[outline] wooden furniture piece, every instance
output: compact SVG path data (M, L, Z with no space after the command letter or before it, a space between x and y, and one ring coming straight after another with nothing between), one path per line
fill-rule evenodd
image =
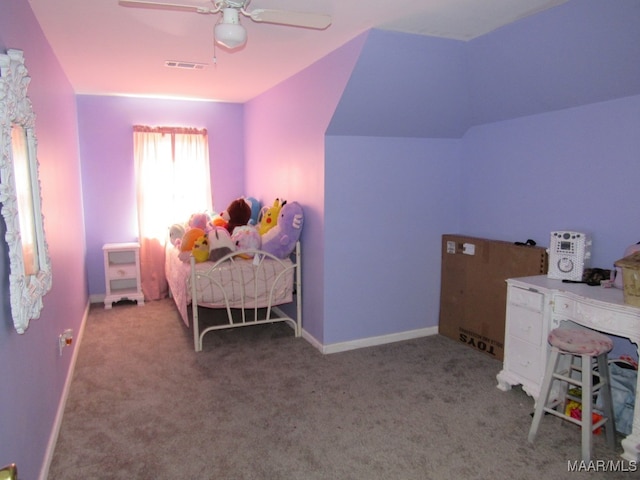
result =
M106 309L112 308L113 302L124 300L136 301L139 307L144 305L144 298L141 287L140 266L140 245L135 242L128 243L108 243L103 246L106 290L104 304Z
M508 391L514 385L520 384L525 392L537 399L540 393L547 359L550 348L546 340L550 331L569 322L595 330L629 339L640 349L640 308L629 305L624 302L622 289L567 283L542 276L507 279L507 307L505 333L505 352L503 368L497 376L499 390ZM640 462L640 396L636 395L632 432L622 442L624 460ZM640 376L635 390L640 392Z
M581 427L581 441L582 461L588 464L591 460L593 432L605 425L607 443L611 449L615 449L615 426L607 355L613 349L613 343L610 338L593 330L568 328L558 328L551 331L548 339L551 346L551 351L544 376L541 392L535 410L528 437L529 443L534 441L543 416L548 413L575 424ZM603 407L603 415L598 419L593 417L594 396L598 391L602 391ZM567 412L567 400L579 402L581 409L581 415L579 419ZM562 394L552 397L551 388L554 381L562 383ZM580 389L580 395L567 388L571 385ZM598 379L597 383L593 383L594 378ZM564 359L569 360L565 365Z

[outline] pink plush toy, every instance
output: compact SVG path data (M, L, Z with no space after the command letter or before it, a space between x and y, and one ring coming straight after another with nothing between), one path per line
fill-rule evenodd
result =
M276 225L268 231L262 237L262 250L266 251L279 258L286 258L293 252L296 242L299 240L303 223L303 211L301 206L297 202L285 203L280 210Z
M231 238L236 247L236 251L251 250L259 250L261 247L262 240L256 227L252 225L247 225L243 226L237 226L232 233ZM243 253L239 255L243 258L253 258L254 254L252 253Z
M205 213L195 213L191 215L187 225L191 228L198 228L206 232L210 219L209 215Z

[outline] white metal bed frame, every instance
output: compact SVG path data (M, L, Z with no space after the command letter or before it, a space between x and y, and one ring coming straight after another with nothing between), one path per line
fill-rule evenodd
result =
M301 249L299 240L291 256L292 264L288 263L270 253L260 250L248 250L229 253L217 261L207 270L199 270L195 268L195 260L192 255L190 259L191 300L192 310L191 316L195 351L200 352L203 346L203 336L212 331L270 323L283 322L290 324L294 330L295 337L300 337L302 330L302 294ZM208 279L224 293L225 307L212 306L205 303L198 303L197 292L197 279L206 275L225 261L236 262L242 255L248 253L254 254L253 263L257 274L263 267L265 258L269 258L279 262L283 269L277 276L270 289L267 305L258 306L257 297L258 293L256 288L253 292L246 292L243 283L241 295L243 304L239 309L231 307L225 290L217 279ZM296 319L288 315L278 306L273 304L275 289L279 282L284 280L286 273L294 269L293 282L293 293L296 306ZM199 319L198 306L220 310L225 308L227 315L227 323L212 325L201 330ZM239 310L242 318L233 320L233 310ZM245 299L252 299L253 308L244 306ZM265 318L260 318L259 311L267 309Z

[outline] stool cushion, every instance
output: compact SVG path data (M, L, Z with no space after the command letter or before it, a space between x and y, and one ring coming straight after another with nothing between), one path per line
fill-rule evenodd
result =
M556 328L549 333L548 340L550 344L565 352L580 355L584 355L597 356L611 351L613 347L613 341L607 336L591 330Z

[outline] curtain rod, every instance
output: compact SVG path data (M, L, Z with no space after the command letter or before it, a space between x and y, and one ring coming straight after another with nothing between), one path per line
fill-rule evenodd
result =
M161 133L166 134L198 134L207 135L207 129L202 129L186 127L168 127L164 126L158 127L154 127L139 125L133 125L133 132Z

